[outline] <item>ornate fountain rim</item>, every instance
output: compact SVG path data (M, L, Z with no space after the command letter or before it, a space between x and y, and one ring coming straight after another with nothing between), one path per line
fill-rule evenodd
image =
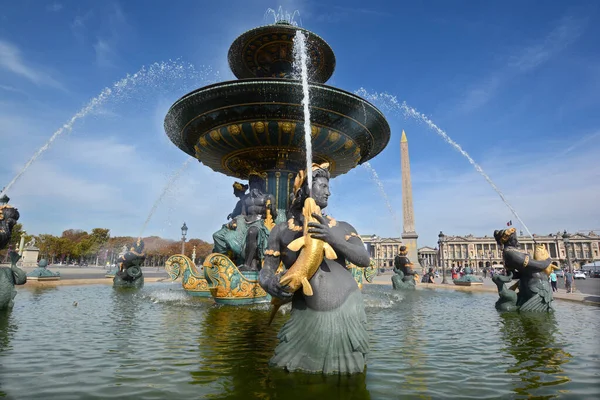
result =
M197 89L183 96L172 105L165 118L165 131L174 144L189 155L194 156L213 169L231 176L242 177L227 170L222 164L223 151L240 150L233 149L218 151L227 141L221 140L223 135L238 134L243 125L261 122L270 123L292 123L294 131L301 120L301 83L297 80L257 78L222 82ZM344 148L344 160L349 159L349 162L340 162L340 153L341 147L337 148L339 171L332 171L334 176L347 172L355 166L376 156L387 146L390 138L390 128L382 112L368 101L352 93L322 84L311 83L308 88L313 94L311 121L312 129L318 128L331 142L347 144L343 140L349 141L348 146ZM354 113L363 113L365 121L360 121ZM254 143L250 147L265 147L267 143ZM285 149L286 143L275 144ZM215 152L211 153L208 149L211 145ZM327 156L331 148L321 155ZM312 131L314 140L317 133ZM293 147L290 138L289 147ZM353 153L349 153L351 146Z

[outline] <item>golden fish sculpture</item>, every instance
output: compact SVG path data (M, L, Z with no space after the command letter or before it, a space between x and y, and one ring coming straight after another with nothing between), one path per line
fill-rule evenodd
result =
M534 255L534 260L546 260L550 258L548 252L544 246L539 244L535 244ZM553 270L557 270L561 268L557 266L556 265L551 263L544 271L548 276L552 273Z
M280 280L280 286L288 285L290 294L302 288L304 296L313 296L313 291L309 281L319 268L322 262L324 257L331 259L337 259L337 255L332 247L327 243L319 239L315 239L308 232L308 226L309 222L321 223L313 216L313 213L320 215L322 211L312 198L307 198L304 203L302 213L304 217L304 224L303 229L304 235L291 242L287 247L293 251L301 251L295 262L283 276ZM279 308L283 304L281 300L277 298L273 298L271 302L273 306L269 322L269 325L274 318Z

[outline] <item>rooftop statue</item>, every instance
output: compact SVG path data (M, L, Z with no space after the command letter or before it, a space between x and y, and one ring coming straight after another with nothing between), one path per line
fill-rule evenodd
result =
M362 295L351 273L346 268L346 260L360 268L369 267L370 258L356 230L349 224L319 213L311 214L316 221L305 223L304 209L309 192L305 174L301 170L294 182L294 196L289 211L290 217L288 221L276 225L271 232L263 268L260 273L260 285L272 296L283 302L292 302L291 316L278 335L280 342L269 364L291 371L298 371L347 374L363 372L369 347L365 312ZM325 254L318 268L312 277L305 275L307 282L296 274L290 279L275 273L280 263L291 272L298 268L309 268L295 265L308 259L312 263L316 247L307 246L306 234L310 234L313 241L324 242L320 247ZM327 206L330 193L328 164L313 164L313 181L311 193L315 204L322 210ZM299 289L296 278L300 278L302 290L292 291ZM297 243L305 244L299 249Z
M551 259L542 247L537 246L533 258L528 254L521 251L517 237L515 228L503 230L495 230L494 237L497 243L504 246L503 251L503 259L505 267L508 273L511 274L513 279L519 279L518 285L513 285L510 290L515 290L518 288L516 307L521 312L549 312L554 310L552 305L553 299L552 292L548 278L553 268L558 268L551 264ZM501 299L503 296L502 287L498 286Z
M145 260L144 245L143 239L139 238L124 255L119 258L118 267L119 269L116 273L113 279L113 287L135 288L139 288L143 286L144 282L142 271L142 265Z
M406 246L400 246L399 253L394 259L394 266L393 271L395 275L391 277L394 290L415 289L416 286L415 273L412 268L413 264L407 256L408 252Z
M14 289L14 285L22 285L26 283L27 279L26 273L16 265L17 261L22 257L18 253L11 248L9 248L9 255L11 263L11 267L0 267L0 310L12 308L14 304L13 300L17 293Z

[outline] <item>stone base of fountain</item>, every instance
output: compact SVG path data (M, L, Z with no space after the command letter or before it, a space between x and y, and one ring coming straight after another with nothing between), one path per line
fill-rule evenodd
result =
M455 285L462 286L474 286L483 285L483 281L481 277L478 277L474 275L468 274L469 275L465 275L458 279L454 279L453 281Z
M27 274L27 280L34 281L53 281L60 280L60 272L53 272L47 269L47 262L45 259L41 259L37 265L37 268Z

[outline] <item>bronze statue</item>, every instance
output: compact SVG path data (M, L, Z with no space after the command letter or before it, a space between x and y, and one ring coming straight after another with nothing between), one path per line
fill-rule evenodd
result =
M22 257L18 253L11 248L9 248L9 255L11 262L11 267L0 267L0 310L12 308L14 304L13 300L17 293L14 289L14 285L22 285L26 283L27 279L26 273L16 265L17 261Z
M0 249L4 248L9 242L11 238L12 233L12 229L19 219L20 215L17 209L7 203L11 200L4 194L0 200Z
M143 287L144 281L142 270L142 265L145 260L144 243L142 239L139 237L135 244L119 258L119 269L116 273L113 279L113 287L119 287L138 288Z
M249 194L244 194L247 186L235 182L234 187L234 194L240 199L233 211L229 216L233 219L213 235L214 243L213 252L227 255L238 265L240 270L255 271L260 269L268 241L270 229L269 225L277 216L274 196L264 192L264 180L258 173L249 173Z
M394 290L415 289L416 285L415 277L416 273L412 270L413 264L407 256L408 252L406 246L400 246L399 253L394 259L394 266L393 271L395 275L391 277Z
M299 251L290 250L288 245L297 239L303 237L304 225L303 207L309 194L309 190L305 173L301 170L294 183L294 196L289 212L290 219L275 226L271 232L263 266L259 276L261 286L272 296L284 302L292 302L291 316L279 333L280 342L269 364L291 371L350 374L363 372L369 347L365 313L362 295L351 273L346 268L346 260L360 268L369 267L370 258L359 236L351 225L320 214L312 214L318 222L309 222L307 226L312 238L320 240L330 245L337 255L335 259L324 257L318 269L309 281L312 295L300 289L292 295L288 286L280 284L281 275L275 273L281 262L288 270L297 261L304 248ZM312 169L313 179L310 196L321 210L327 207L329 195L329 164L313 165Z
M504 230L495 230L494 237L497 243L504 246L503 251L503 259L506 270L513 275L513 279L519 279L516 306L519 311L548 312L553 311L553 298L548 277L554 267L551 263L551 259L546 252L541 252L537 249L534 257L521 251L517 237L515 228L511 228ZM510 289L515 290L518 285L514 285ZM499 292L502 297L501 287L498 286Z

